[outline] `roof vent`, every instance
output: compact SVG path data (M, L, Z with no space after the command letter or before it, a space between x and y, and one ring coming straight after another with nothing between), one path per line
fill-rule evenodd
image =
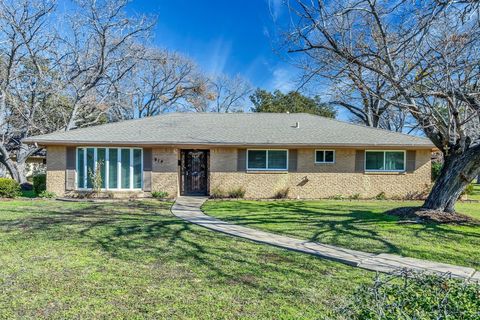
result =
M300 124L301 123L297 122L296 121L295 128L300 128Z

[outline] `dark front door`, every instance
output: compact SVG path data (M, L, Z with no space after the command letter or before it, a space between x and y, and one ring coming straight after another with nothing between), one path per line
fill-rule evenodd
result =
M182 191L182 195L208 195L208 158L209 152L206 150L182 150L181 155L181 166L182 185L181 183Z

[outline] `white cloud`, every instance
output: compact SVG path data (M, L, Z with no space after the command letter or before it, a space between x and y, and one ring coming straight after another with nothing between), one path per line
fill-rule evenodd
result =
M211 49L209 52L209 56L206 62L206 72L212 76L217 76L224 73L227 64L231 53L232 43L222 38L217 39L210 45Z
M268 5L270 13L273 19L273 21L275 21L281 16L283 9L283 4L284 0L267 0Z
M273 91L274 90L279 90L283 92L286 92L294 90L296 85L295 86L294 77L294 72L290 69L282 67L281 67L274 69L272 73L272 79L270 85Z

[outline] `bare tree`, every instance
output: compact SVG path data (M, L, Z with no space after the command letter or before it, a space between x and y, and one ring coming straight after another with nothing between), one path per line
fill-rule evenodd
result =
M61 31L56 32L51 14L55 12L55 2L48 0L33 1L29 0L0 0L0 161L7 169L12 177L22 184L26 182L25 171L25 162L30 155L39 150L38 146L22 144L22 140L28 136L60 130L67 130L106 121L110 109L117 101L116 88L122 80L135 66L139 57L143 54L136 42L142 40L152 26L152 22L143 17L135 19L128 18L125 13L126 1L107 0L103 1L90 0L77 3L77 14L70 16L61 14L55 17L57 21L62 21Z
M130 80L126 81L125 93L130 101L131 109L130 117L146 117L155 115L170 111L179 111L189 109L189 101L202 97L207 94L208 79L200 73L196 64L191 60L179 54L159 49L151 48L145 50L146 54L141 59L130 76Z
M480 62L480 29L478 25L478 7L473 7L478 1L413 1L406 0L386 1L364 0L333 2L298 0L289 6L295 17L289 36L290 52L304 53L311 57L327 54L345 65L366 70L388 84L388 93L376 92L369 87L369 92L386 103L404 108L421 126L425 133L444 154L445 162L443 169L424 205L426 209L454 212L454 206L462 191L480 171L480 102L479 98Z
M244 111L246 100L252 91L252 86L248 81L238 75L233 77L230 77L226 75L220 75L212 80L212 90L214 97L210 107L210 111L215 112L235 112Z
M308 87L315 92L315 88L317 84L325 85L328 80L329 90L324 95L330 105L347 110L351 115L352 122L371 127L377 127L402 132L407 124L411 125L406 112L397 114L399 107L392 104L393 97L387 101L379 97L396 94L390 84L377 74L360 65L355 65L339 57L333 52L314 50L303 51L304 58L293 60L293 64L301 70L300 87ZM286 41L287 48L291 45L292 35L287 32ZM295 7L289 7L295 12Z
M203 88L203 94L189 97L187 100L188 106L188 110L192 110L196 112L240 112L244 110L249 93L252 91L250 83L242 77L238 76L231 77L225 74L210 77Z
M48 58L44 53L48 51L53 41L53 37L47 32L46 23L56 4L51 1L0 1L0 131L1 135L0 146L0 163L4 165L12 177L22 184L26 182L25 173L25 160L39 148L22 144L21 140L29 135L43 133L41 123L43 119L43 109L53 95L52 74L49 64Z
M58 60L61 67L62 84L70 99L72 107L67 113L68 122L65 127L67 131L80 126L85 126L99 123L109 108L109 98L117 93L116 87L135 67L139 60L144 55L143 48L137 44L146 36L153 26L153 22L145 17L132 18L126 16L125 8L128 0L87 0L79 2L77 13L69 18L70 29L66 36L62 37Z

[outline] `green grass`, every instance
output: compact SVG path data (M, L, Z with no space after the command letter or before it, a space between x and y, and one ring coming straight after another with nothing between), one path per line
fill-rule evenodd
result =
M121 203L69 203L45 200L29 201L16 200L0 202L0 319L63 319L68 318L101 319L110 318L135 319L148 318L219 319L251 318L266 319L316 319L350 300L355 287L373 278L373 273L307 255L258 244L216 233L184 222L171 215L168 203L149 201Z
M203 206L203 210L208 214L227 221L273 232L333 245L374 253L388 253L428 260L473 267L480 271L480 225L450 225L429 223L425 224L411 224L399 223L398 218L383 214L387 210L402 206L418 206L421 202L369 201L343 201L325 200L321 201L210 201ZM460 203L456 205L459 211L480 219L480 203Z
M471 200L476 200L480 201L480 184L474 184L473 194L467 196L468 199Z

